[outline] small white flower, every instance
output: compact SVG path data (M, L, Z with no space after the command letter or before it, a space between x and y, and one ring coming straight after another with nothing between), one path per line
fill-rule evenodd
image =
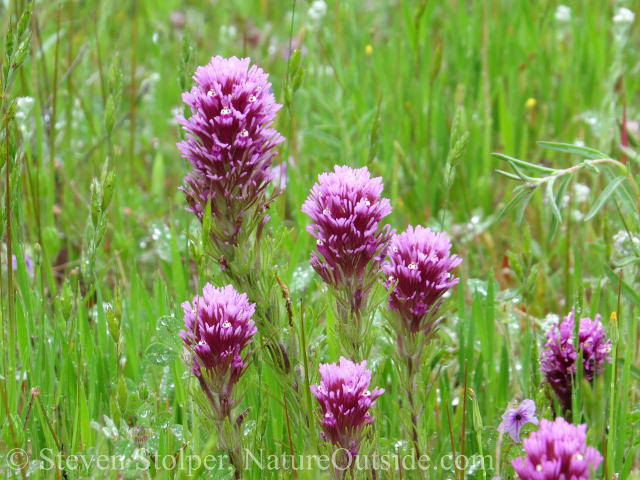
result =
M316 243L317 243L318 246L323 246L324 244L324 242L318 239Z
M231 323L227 321L222 324L223 329L224 328L229 328L231 327Z
M253 95L251 95L248 100L250 102L254 102L256 101L256 97Z
M409 264L408 268L412 270L417 270L418 268L418 266L414 263L410 263L412 264Z
M579 183L575 183L573 189L574 189L575 201L578 203L582 203L588 200L590 192L590 188L586 185Z
M619 24L630 24L634 22L635 16L634 12L628 9L623 7L618 10L616 14L613 18L613 22Z
M221 110L221 114L224 115L226 115L231 113L231 109L227 107L225 107Z
M240 134L241 137L248 137L249 134L247 130L245 129L241 131Z
M571 8L565 5L559 5L556 10L555 17L556 20L560 22L570 22L572 17L572 12Z
M584 460L584 458L582 454L578 453L575 453L572 458L580 461Z
M367 397L371 396L371 392L368 390L366 390L363 394L363 396Z
M210 89L207 93L208 96L210 97L214 97L216 94L213 89Z

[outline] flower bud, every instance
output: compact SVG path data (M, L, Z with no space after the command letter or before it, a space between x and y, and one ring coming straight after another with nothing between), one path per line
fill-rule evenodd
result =
M120 335L120 322L116 317L114 313L113 309L109 308L106 313L107 315L107 322L110 334L114 342L118 343Z
M99 190L99 186L96 179L94 178L91 184L91 193L92 197L91 204L91 216L92 222L94 229L98 227L99 216L100 212L100 203L99 198L100 194Z
M145 401L149 398L149 392L147 384L143 381L139 383L138 394L140 400Z
M121 323L122 315L122 303L121 292L119 287L117 287L114 308L114 314L119 323Z
M617 314L614 310L614 312L612 312L610 320L611 320L611 339L612 343L617 345L619 341L619 328Z
M292 92L294 93L298 90L301 85L304 78L305 74L306 71L304 67L300 67L293 80L293 85Z
M152 430L148 428L143 425L138 425L130 430L130 436L133 441L138 447L142 447L147 441L151 437Z
M124 415L127 406L128 396L128 392L125 380L123 376L119 377L117 392L117 399L118 405L120 412Z
M301 58L300 48L296 48L293 52L290 58L289 65L289 74L290 78L294 78L298 72L299 66L300 66Z
M64 285L60 294L60 306L63 317L68 320L71 314L73 308L74 300L74 296L73 291L68 280L67 280Z
M122 416L119 410L118 404L115 398L112 397L110 403L111 416L113 420L116 425L120 424L122 417Z
M110 95L107 101L105 108L104 117L105 127L108 135L111 135L113 128L115 120L115 101L113 95Z
M484 427L482 418L479 407L477 398L473 390L469 389L472 396L471 399L472 401L473 419L474 430L478 433L482 431Z
M42 249L39 243L36 243L33 248L33 256L34 264L39 268L42 264L43 257L42 253Z
M115 182L116 174L113 168L107 175L104 183L102 188L103 196L101 206L101 211L106 211L112 199L114 193L115 187Z

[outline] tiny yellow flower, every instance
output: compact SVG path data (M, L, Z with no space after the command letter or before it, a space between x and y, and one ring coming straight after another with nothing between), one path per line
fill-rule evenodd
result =
M123 20L125 15L123 11L119 11L117 14L117 19L119 20Z
M529 98L525 103L525 107L528 109L532 109L536 107L537 102L535 98Z
M404 202L401 196L400 198L399 196L398 200L398 204L399 208L403 208Z
M367 56L371 56L373 53L373 47L369 44L367 44L365 48L365 53Z

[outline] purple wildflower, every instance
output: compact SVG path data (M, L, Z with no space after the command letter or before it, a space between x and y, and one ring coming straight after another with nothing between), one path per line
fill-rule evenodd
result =
M33 261L31 257L28 253L25 252L24 257L25 263L27 270L27 271L31 278L33 278L34 274L34 265ZM13 271L17 271L17 259L16 254L12 255L12 269Z
M555 392L559 402L565 411L569 411L571 407L572 377L577 374L576 364L577 354L573 339L574 331L574 312L573 311L559 324L554 325L547 335L546 349L543 354L541 368L547 380ZM604 361L613 362L609 356L611 349L611 341L606 336L604 327L600 320L601 316L597 314L595 320L583 317L580 321L578 350L583 349L583 378L592 381L596 375L602 372Z
M202 221L207 203L211 203L211 210L218 233L211 236L219 250L228 256L233 256L233 246L238 246L243 238L247 238L263 217L268 206L283 190L275 188L270 194L267 187L275 178L270 168L275 154L274 148L285 139L271 126L280 106L271 92L267 74L255 65L249 68L250 59L224 58L217 56L208 65L198 67L194 76L197 86L182 96L184 102L191 107L193 115L187 120L181 115L177 116L178 121L188 133L185 141L176 144L195 169L185 177L183 190L191 210Z
M427 335L434 328L434 323L425 319L432 318L437 312L442 302L441 298L448 289L458 284L459 279L452 276L452 271L462 263L462 259L455 255L450 254L451 244L445 233L436 233L419 225L414 229L411 225L402 233L393 236L388 253L390 259L383 264L387 288L395 287L391 293L389 303L391 310L397 312L406 331L414 333L424 331Z
M528 399L522 401L520 405L516 408L507 410L502 416L503 420L498 427L498 431L504 433L509 433L514 442L519 443L520 441L520 432L523 426L527 423L539 424L538 419L535 417L536 409L535 401Z
M358 454L359 449L366 426L372 423L376 419L369 414L370 408L375 405L377 399L386 390L376 387L372 392L368 390L372 374L371 370L366 369L367 362L355 363L341 356L339 364L320 364L319 369L321 376L321 381L319 385L311 385L311 390L321 405L319 409L322 415L321 425L322 429L321 438L329 441L335 446L346 449L354 456Z
M524 439L523 444L527 457L513 460L512 464L519 477L523 480L562 480L566 479L579 480L587 480L592 478L591 471L595 471L603 459L598 450L590 446L586 446L586 424L574 426L560 417L553 422L542 418L539 430L531 434L529 438Z
M185 329L180 331L180 336L188 349L193 349L194 356L192 370L215 409L222 416L227 415L232 405L231 399L233 388L247 367L245 360L251 351L243 353L244 349L250 344L257 329L251 318L255 311L255 305L248 302L246 293L240 294L230 285L219 289L207 283L204 288L202 297L196 296L192 303L188 302L183 303Z
M349 309L353 312L359 312L366 304L368 292L380 271L380 265L386 254L388 242L394 231L387 225L379 229L381 220L392 212L392 208L388 199L381 197L383 186L381 177L372 178L367 168L353 169L347 166L335 166L333 172L319 174L319 182L314 185L309 196L302 207L302 212L307 214L314 223L306 228L316 240L318 253L312 251L310 263L326 284L334 288L348 292L352 304Z

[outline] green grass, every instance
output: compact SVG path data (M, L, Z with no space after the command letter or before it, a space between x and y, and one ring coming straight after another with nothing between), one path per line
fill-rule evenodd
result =
M616 310L620 319L617 372L610 365L594 385L581 384L582 422L589 422L589 442L601 450L606 439L607 473L638 477L638 327L637 261L624 266L620 309L616 262L627 256L615 244L610 258L611 238L626 226L638 236L637 215L609 200L589 223L582 220L613 176L583 172L575 174L566 192L572 197L553 241L547 241L553 217L542 192L535 193L523 215L531 233L531 261L538 269L527 296L506 261L508 250L522 256L523 229L516 227L515 212L498 222L498 215L517 183L494 172L505 167L492 151L559 169L576 165L581 158L540 148L535 141L582 142L620 159L620 123L625 100L629 122L638 120L640 32L635 22L625 45L616 50L612 2L568 2L573 18L566 24L555 19L557 1L458 0L330 1L320 28L311 28L307 1L296 2L293 37L302 39L306 77L293 99L291 115L281 109L275 127L287 137L275 164L291 157L287 190L271 209L270 231L292 230L283 241L277 269L290 288L293 302L317 309L305 325L311 371L316 372L318 361L337 361L340 346L326 333L334 318L323 306L319 280L307 262L313 245L300 208L318 174L339 165L365 166L382 177L394 210L388 221L401 232L409 222L440 228L446 196L443 180L454 113L462 107L461 127L470 132L468 147L456 170L443 223L464 263L440 337L443 352L431 375L435 385L427 397L424 433L433 460L451 451L445 401L449 401L456 451L460 454L465 361L485 427L481 434L484 453L495 454L499 417L513 398L537 399L540 415L552 416L550 401L531 385L532 331L528 325L535 323L539 343L550 324L547 313L564 316L581 297L584 315L600 313L610 335L610 314ZM217 451L215 435L211 443L181 376L186 370L179 358L165 366L154 366L144 354L149 345L165 337L159 319L173 313L204 284L190 258L186 232L199 229L177 188L189 168L174 145L183 135L173 116L182 110L178 77L185 23L195 44L195 65L205 64L212 55L247 56L269 73L277 100L283 104L292 3L272 0L186 1L58 0L34 5L32 49L6 93L5 111L15 97L32 97L32 110L14 121L16 143L23 145L12 167L12 238L3 239L19 260L12 278L13 301L9 302L6 249L2 258L2 325L0 340L0 452L24 447L38 461L40 449L115 454L132 448L124 433L107 433L105 415L119 425L152 427L158 456ZM245 404L251 407L247 440L267 454L290 451L282 393L274 372L265 365L254 365ZM371 360L378 384L388 390L375 406L381 453L411 448L399 419L406 402L389 356L391 345L379 334ZM87 285L85 265L91 236L91 181L100 177L109 156L116 171L114 196L105 217L107 230L95 256L96 285ZM110 138L104 124L110 65L118 52L123 76L123 94ZM114 305L117 286L123 297L121 358L110 332L105 304ZM2 8L2 27L15 26L27 1L13 0ZM466 455L479 451L469 397L466 416ZM315 453L315 441L302 428L292 433L295 452ZM23 259L27 252L33 259L36 242L42 247L42 262L31 279ZM369 161L371 133L378 108L380 119L378 153ZM152 393L146 407L136 392L143 379ZM579 183L591 187L587 199L579 204L574 187ZM34 472L31 478L60 478L60 471ZM437 464L429 478L453 478ZM173 479L173 473L152 468L149 476ZM522 455L519 446L503 451L503 459ZM128 398L125 417L118 412L117 399ZM236 36L222 35L223 25L236 27ZM640 1L627 1L626 7L640 13ZM637 159L629 157L632 174L638 171ZM2 167L3 206L7 187ZM300 478L317 478L317 473L306 471ZM41 392L31 406L33 387ZM481 469L466 474L482 479Z

